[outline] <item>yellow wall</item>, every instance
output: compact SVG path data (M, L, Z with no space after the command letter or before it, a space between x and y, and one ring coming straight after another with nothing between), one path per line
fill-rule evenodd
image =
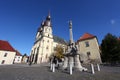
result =
M87 52L90 52L90 54L89 58L93 60L99 60L97 61L101 62L100 53L100 51L97 39L96 40L96 36L95 38L85 40L78 42L78 48L80 52L80 54L81 58L80 56L81 60L88 62L87 61L88 59ZM86 42L90 43L89 44L89 47L86 47L85 41Z

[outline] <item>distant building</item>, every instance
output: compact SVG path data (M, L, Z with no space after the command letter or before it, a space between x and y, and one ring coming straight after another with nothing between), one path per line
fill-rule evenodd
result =
M80 38L77 42L78 48L80 54L80 58L83 63L97 62L101 63L100 51L98 42L97 37L91 34L87 33L86 33L81 37Z
M16 53L16 51L9 43L9 42L1 40L0 41L0 64L13 64Z
M21 53L16 50L16 55L15 56L14 63L21 63L22 59L22 55L20 54Z
M29 58L27 55L28 54L24 54L22 57L22 59L21 63L27 63Z
M42 22L40 27L39 27L36 35L35 42L31 50L30 60L29 58L29 60L33 62L31 63L40 63L49 61L49 57L54 53L54 50L57 45L61 45L64 49L66 45L66 42L64 41L65 40L57 36L54 36L52 32L53 31L52 28L51 17L49 13L48 16L47 16L45 21Z

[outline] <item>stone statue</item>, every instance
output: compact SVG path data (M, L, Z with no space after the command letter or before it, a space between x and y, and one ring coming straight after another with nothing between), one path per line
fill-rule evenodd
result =
M75 42L73 40L72 27L72 21L70 21L69 24L70 38L70 40L67 51L66 52L64 58L65 56L64 60L63 69L67 69L69 65L71 65L75 68L73 69L77 69L81 71L86 71L87 69L81 66L81 63L79 59L79 54L76 44L75 46Z

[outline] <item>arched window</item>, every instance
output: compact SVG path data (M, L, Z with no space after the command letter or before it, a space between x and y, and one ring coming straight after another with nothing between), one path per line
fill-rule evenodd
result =
M46 49L48 50L49 48L47 45Z

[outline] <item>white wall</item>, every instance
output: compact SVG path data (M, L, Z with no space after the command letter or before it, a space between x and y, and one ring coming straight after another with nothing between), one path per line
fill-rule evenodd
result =
M15 63L21 63L22 57L23 56L15 56L14 64Z
M16 54L16 52L6 51L1 51L0 49L0 65L4 59L4 62L5 60L4 64L13 64L14 59ZM6 52L7 54L7 56L5 58L4 56Z

